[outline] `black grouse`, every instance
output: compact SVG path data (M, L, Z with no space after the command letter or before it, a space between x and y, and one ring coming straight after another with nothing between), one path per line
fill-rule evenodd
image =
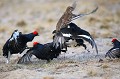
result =
M60 53L61 55L61 51L63 52L67 52L65 50L61 50L60 48L60 47L56 49L53 47L53 42L44 44L41 44L37 42L34 42L33 45L34 46L30 48L26 53L26 54L23 55L18 62L18 64L27 63L31 61L32 54L33 55L34 55L39 59L43 60L47 60L48 63L50 60L53 60L53 58L57 58L59 55Z
M98 7L97 7L92 11L89 13L83 14L79 14L77 15L72 13L74 10L76 6L76 2L75 2L71 5L73 6L68 6L66 10L57 23L56 28L56 30L53 41L53 45L56 49L59 45L60 46L62 50L64 47L67 51L66 47L67 49L65 40L60 30L63 28L67 27L69 23L70 25L71 21L72 21L78 18L83 16L88 15L97 11ZM79 41L79 40L78 39L78 41Z
M87 48L85 44L84 45L84 40L90 43L92 47L95 47L97 54L98 52L97 46L93 38L90 34L90 33L84 30L79 27L74 23L70 23L69 25L68 23L68 26L64 28L60 29L60 31L64 38L65 43L72 39L73 40L75 40L77 44L76 46L82 46L86 49ZM63 41L60 40L57 41L59 46L59 44L63 44L61 42ZM53 33L56 33L56 30L54 30ZM53 36L53 40L54 38L56 36Z
M120 58L120 42L115 38L112 39L113 48L112 48L106 53L105 57L114 58Z
M11 36L4 45L3 48L3 57L4 55L7 59L7 64L9 62L11 54L13 54L22 53L27 47L27 42L29 42L33 40L35 36L38 36L38 32L36 31L33 32L28 34L23 34L17 30L15 30L12 34Z

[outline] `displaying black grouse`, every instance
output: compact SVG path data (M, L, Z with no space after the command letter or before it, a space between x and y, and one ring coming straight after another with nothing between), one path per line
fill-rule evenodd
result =
M36 31L33 32L28 34L23 34L17 30L15 30L12 34L11 36L4 45L3 48L3 57L4 55L7 59L7 64L9 62L11 54L14 54L21 53L25 50L27 46L27 42L29 42L33 40L35 36L38 36L38 32Z
M115 38L112 39L113 47L114 48L112 48L106 53L105 57L114 58L120 58L120 42Z
M84 40L90 43L93 49L93 47L95 47L97 54L98 52L97 46L93 38L90 34L90 33L84 30L79 27L74 23L70 23L69 25L68 23L68 26L64 28L63 27L60 31L64 38L64 41L67 42L72 39L73 40L75 40L77 44L77 46L82 46L86 49L87 48L85 44L84 45ZM54 30L53 33L56 33L56 30ZM62 41L58 41L59 44L62 44L60 42ZM54 36L53 37L54 39Z
M35 55L38 59L47 60L47 62L48 62L54 58L57 58L61 52L62 51L63 52L67 52L65 50L61 50L60 48L55 49L53 46L53 42L44 44L41 44L37 42L34 42L33 45L34 46L30 48L26 53L27 54L24 54L18 62L18 64L26 63L31 61L32 54L33 55Z
M97 11L98 7L95 7L97 8L92 11L92 12L84 14L79 14L77 15L72 13L74 10L76 6L76 2L75 2L71 5L73 6L68 6L66 10L59 20L56 26L56 30L53 41L53 45L56 49L59 45L61 48L61 49L64 48L67 50L66 47L67 49L65 40L60 30L63 28L65 28L69 25L68 24L72 23L70 22L78 18L83 16L88 15ZM79 41L79 40L78 39L78 41Z

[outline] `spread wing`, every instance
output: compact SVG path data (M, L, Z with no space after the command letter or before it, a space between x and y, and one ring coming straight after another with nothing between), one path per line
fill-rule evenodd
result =
M20 64L31 62L31 58L33 54L34 50L33 49L29 49L26 53L27 54L25 54L21 57L17 63Z
M74 10L76 6L76 2L75 2L71 5L73 6L68 6L66 10L59 20L56 26L56 31L58 32L60 29L65 27L71 22L73 14L72 11L74 11Z
M13 41L17 42L17 40L20 34L21 33L17 31L19 30L15 30L12 34L10 40L8 41Z
M75 13L72 17L71 21L72 21L81 17L87 15L91 14L97 11L98 9L98 5L95 9L88 13L81 14L75 15Z
M81 17L87 15L91 14L97 11L98 10L98 6L93 10L92 11L88 13L80 14L77 15L72 13L76 7L76 2L75 2L71 5L73 6L68 6L66 10L59 20L56 26L56 31L58 31L62 28L66 27L69 23L72 23L70 22Z
M75 24L74 23L70 23L68 27L61 29L60 32L62 33L61 36L62 37L63 36L65 40L61 40L64 41L65 41L65 42L71 39L82 39L86 41L91 44L92 48L96 47L95 48L98 55L98 49L96 44L94 40L90 34L90 33L82 29ZM59 40L57 43L58 45L61 44ZM53 33L56 33L56 31L53 31ZM63 41L62 43L64 43ZM56 38L56 40L57 40L57 39Z
M3 47L3 56L7 57L7 63L8 63L10 59L10 55L13 53L18 53L20 49L18 45L18 41L20 34L21 33L17 31L19 30L15 30L12 34L10 38L10 40L9 38Z
M14 48L12 49L17 48L18 48L18 41L20 34L21 33L17 31L19 30L15 30L12 34L9 40L7 40L7 41L3 47L3 53L6 53L7 55L8 51L11 51L8 49Z
M97 55L98 53L98 49L96 44L93 38L91 37L93 36L83 35L79 35L74 37L77 39L81 38L91 44L92 48L96 47L95 48Z
M73 15L72 10L73 12L76 6L76 2L75 2L71 5L73 6L68 6L66 10L62 16L59 20L56 26L56 34L54 35L53 42L53 47L58 48L59 46L62 50L64 47L67 51L67 47L65 43L65 39L60 31L60 29L67 27L67 26L71 21Z
M21 34L22 33L17 30L15 30L11 36L11 38L9 40L9 46L11 46L12 48L12 46L17 49L21 49L19 47L19 39Z
M70 25L71 21L83 16L88 15L97 11L98 7L91 12L89 13L76 15L72 13L74 10L76 6L76 2L74 2L72 6L68 6L66 10L62 16L59 20L56 26L56 31L54 32L56 32L53 39L53 44L54 42L53 46L57 48L59 46L62 48L66 47L65 42L66 42L64 37L65 36L61 34L63 33L60 32L61 29L67 27L69 23ZM97 46L94 41L94 40L90 38L91 39L87 38L86 38L85 34L84 36L82 35L83 36L78 36L86 40L93 46L95 46L97 52L98 54Z
M120 58L120 48L112 48L106 53L105 57L109 56L107 57L111 58Z
M53 47L55 47L57 49L59 46L62 50L64 47L66 48L66 43L64 42L66 42L64 37L60 31L59 33L58 33L55 35L54 36L53 40L54 38L53 43ZM66 50L67 50L68 49L66 49Z

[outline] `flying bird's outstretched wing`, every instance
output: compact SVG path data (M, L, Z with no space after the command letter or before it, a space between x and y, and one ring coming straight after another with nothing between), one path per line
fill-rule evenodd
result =
M93 10L91 12L82 14L74 14L72 13L76 7L76 2L75 2L71 5L73 6L68 6L66 10L62 16L59 20L56 26L56 31L58 31L62 28L66 27L69 23L72 23L70 22L81 17L87 15L91 14L97 11L98 7L98 6Z
M87 15L91 14L97 11L98 7L98 5L95 9L88 13L81 14L75 15L75 13L72 17L71 21L72 21L81 17Z
M76 6L76 2L75 2L71 5L73 6L68 6L66 10L59 20L56 26L56 32L57 32L62 28L66 27L68 23L69 24L71 22L73 15L72 10L73 12Z

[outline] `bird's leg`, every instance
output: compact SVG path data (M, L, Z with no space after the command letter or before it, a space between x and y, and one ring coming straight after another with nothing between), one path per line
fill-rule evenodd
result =
M90 52L88 48L87 50L87 46L83 43L77 43L79 44L75 45L75 47L79 46L83 46L85 49L86 50L89 52Z
M9 63L11 54L9 50L8 54L6 63L8 64Z
M67 50L67 44L65 42L64 47L65 45L64 49L65 47L64 53L65 51L64 56L64 61L65 59L65 54ZM63 51L63 50L62 49L62 51Z
M65 52L64 55L64 61L65 59L65 54L67 50L62 50L62 53L64 51Z
M90 52L89 49L88 50L85 44L82 44L82 45L85 49L86 50L88 51L86 52Z
M66 53L68 45L65 43L64 44L63 50L62 48L61 51Z
M90 50L89 49L85 49L88 51L86 52L90 52Z
M85 49L86 51L86 47L87 48L85 44L82 44L82 45Z
M67 44L65 42L65 51L66 49L65 54L67 50Z

